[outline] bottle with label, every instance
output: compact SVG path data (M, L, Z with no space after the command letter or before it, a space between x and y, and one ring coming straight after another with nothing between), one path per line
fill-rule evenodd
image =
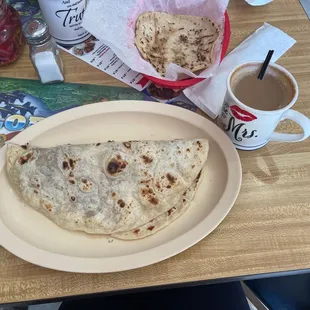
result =
M88 0L38 0L42 13L47 24L48 24L51 35L55 38L56 42L62 45L66 46L70 46L75 45L81 43L92 35L88 32L81 26L83 17L86 7Z

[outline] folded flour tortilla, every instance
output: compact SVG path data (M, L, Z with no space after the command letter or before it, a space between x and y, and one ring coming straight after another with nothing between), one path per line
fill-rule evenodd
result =
M162 76L165 76L166 66L170 63L174 63L192 72L196 72L200 70L206 69L214 62L214 47L216 42L219 37L219 28L209 19L204 17L185 15L178 15L168 14L164 12L147 12L139 15L136 23L135 36L135 44L143 58L151 63Z
M195 189L192 187L207 158L208 148L208 141L204 139L194 140L111 142L81 145L63 145L50 148L41 148L8 144L7 163L8 176L15 189L19 193L26 203L60 226L67 229L83 231L94 234L111 234L117 237L117 233L128 232L146 224L164 214L173 214L174 210L170 211L173 207L184 210L183 193L188 201L194 197Z
M156 218L145 224L141 226L135 228L127 232L121 232L113 234L112 233L112 237L115 237L119 239L130 240L141 239L154 234L160 230L168 226L175 220L181 216L189 207L195 195L198 184L200 177L200 172L199 174L193 183L183 194L181 198L176 205Z

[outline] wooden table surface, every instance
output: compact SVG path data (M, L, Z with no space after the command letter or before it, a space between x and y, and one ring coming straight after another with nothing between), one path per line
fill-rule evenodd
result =
M55 271L36 266L19 259L0 247L0 303L15 302L118 290L223 278L310 268L310 139L303 142L294 144L272 143L257 151L239 152L243 168L243 183L238 200L230 213L218 228L201 242L184 252L172 258L154 265L135 270L110 274L78 274ZM289 70L297 79L300 89L300 96L294 108L310 117L310 23L302 8L297 0L277 0L263 7L251 7L242 0L231 0L228 11L230 16L232 33L230 49L235 47L266 21L280 28L297 40L296 45L285 54L278 62ZM62 53L65 66L66 78L67 82L73 82L123 86L123 84L68 54ZM29 79L37 77L28 58L27 50L15 64L0 69L0 76ZM283 123L278 129L285 131L298 132L299 128L295 124L288 121Z

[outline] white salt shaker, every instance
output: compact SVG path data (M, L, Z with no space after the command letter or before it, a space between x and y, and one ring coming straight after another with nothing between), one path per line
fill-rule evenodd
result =
M27 41L29 45L30 58L33 64L40 79L41 83L45 84L63 82L64 80L63 70L63 66L55 40L51 36L47 24L43 20L39 19L32 19L23 24L23 32Z

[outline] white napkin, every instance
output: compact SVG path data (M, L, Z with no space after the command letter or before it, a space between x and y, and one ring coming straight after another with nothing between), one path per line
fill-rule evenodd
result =
M246 0L246 2L253 6L259 6L267 4L273 1L274 0Z
M239 64L249 61L263 61L265 58L269 50L275 50L271 61L273 62L277 61L284 53L296 43L296 41L278 28L274 27L267 23L263 23L265 24L244 41L227 56L223 60L217 71L215 76L210 79L207 79L191 87L184 90L184 94L195 104L202 110L212 118L216 118L220 111L224 98L226 90L226 79L231 70Z

